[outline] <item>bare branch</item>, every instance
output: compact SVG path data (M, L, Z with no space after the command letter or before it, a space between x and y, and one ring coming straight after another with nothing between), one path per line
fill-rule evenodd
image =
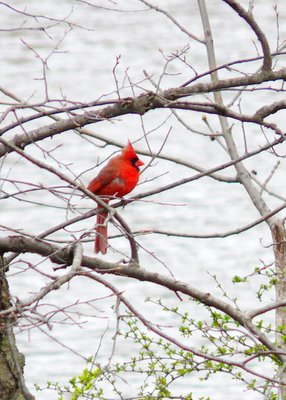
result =
M198 83L191 86L178 88L168 89L160 93L160 95L150 92L146 94L142 94L137 97L111 101L115 105L108 106L98 111L92 111L84 112L82 115L72 116L65 120L62 120L15 137L11 143L23 149L28 145L63 132L81 127L108 119L117 117L121 115L130 114L137 114L142 115L150 110L158 108L167 108L177 99L197 94L213 92L224 89L249 85L253 85L263 83L269 81L286 80L286 70L282 69L276 72L271 71L243 77L221 80L209 83ZM0 147L0 157L12 151L11 147L2 144ZM205 111L202 107L200 110ZM260 121L256 120L257 124Z
M198 233L193 234L174 232L169 231L165 231L157 229L152 230L148 233L162 234L163 235L176 237L187 238L207 239L214 238L223 238L239 234L248 230L258 225L263 222L266 222L268 218L270 218L286 208L286 201L279 206L274 209L267 214L260 218L242 227L229 231L221 233L203 234L196 234ZM136 235L136 232L132 233Z
M161 8L158 6L156 6L145 0L138 0L142 3L148 6L149 8L161 13L171 20L173 24L177 27L190 38L198 42L203 44L205 42L197 36L185 29L185 27L180 24L172 15L165 10Z
M264 59L263 57L263 62L262 71L267 71L271 70L272 63L272 59L269 44L265 35L253 17L251 12L247 11L235 0L222 0L226 3L234 10L237 12L240 17L244 19L256 35L261 45L263 53Z

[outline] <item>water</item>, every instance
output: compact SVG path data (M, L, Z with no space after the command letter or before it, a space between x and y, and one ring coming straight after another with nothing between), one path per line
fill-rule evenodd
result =
M207 70L204 46L193 41L178 29L162 13L149 11L130 12L147 8L138 2L119 2L119 6L129 12L107 11L103 8L92 8L78 1L44 2L17 0L8 4L28 13L37 13L39 22L1 5L0 17L2 29L22 26L29 29L2 32L1 51L2 86L24 99L34 103L43 102L45 98L89 102L102 96L116 98L114 68L117 58L116 78L124 96L131 96L154 87L145 79L144 69L155 82L161 78L162 89L178 86L194 75L188 63L200 72ZM110 307L115 303L109 291L96 282L85 278L77 278L60 289L49 294L38 309L21 322L17 337L19 346L26 356L25 376L30 389L34 382L43 385L49 380L64 383L72 376L80 372L85 364L84 359L98 351L97 361L106 363L112 352L112 340L116 327L116 316ZM169 269L177 279L181 279L202 290L222 296L212 275L216 276L226 290L237 296L239 305L244 308L258 304L255 293L259 283L252 281L241 290L241 286L232 287L231 282L233 275L248 275L255 267L272 261L271 249L265 247L272 242L267 229L263 224L250 231L222 240L181 239L157 235L140 236L140 261L144 268L169 275ZM229 231L245 225L259 217L244 191L238 184L225 184L204 178L128 206L121 213L134 230L158 229L203 234ZM227 156L216 143L188 131L166 110L155 110L143 116L126 116L87 127L100 137L109 138L122 143L140 139L135 147L147 151L146 143L142 138L144 126L152 151L156 154L170 131L163 153L208 168L228 160ZM73 132L68 132L26 149L28 153L58 168L70 177L79 176L84 184L89 183L95 172L89 169L110 155L114 149L97 147ZM2 201L1 223L34 234L38 234L66 219L67 202L44 191L29 194L24 198L50 207L16 200ZM208 5L215 36L218 64L254 55L251 32L222 2L214 1ZM161 287L118 277L104 276L107 281L113 283L146 318L152 317L157 323L175 325L176 319L169 321L159 307L144 302L146 297L161 298L171 306L178 305L178 297ZM49 261L23 255L20 262L10 271L10 284L14 296L24 299L37 292L49 279L47 275L54 275L53 266ZM1 176L44 186L66 185L54 176L15 155L11 155L3 162ZM134 194L154 189L194 174L193 170L164 160L159 160L146 170ZM194 34L203 37L196 1L166 0L158 3ZM276 31L275 16L270 1L260 1L256 7L259 22L269 35L272 49L275 45ZM275 155L267 154L245 162L248 167L256 170L261 182L268 177L277 160ZM215 380L217 387L216 400L225 399L225 392L231 400L241 397L242 388L219 376ZM269 103L278 99L280 95L260 92L245 97L242 107L249 113L256 109L259 102ZM85 229L92 229L93 221L87 220L53 236L62 240L70 239L70 232L77 238ZM75 24L84 28L75 27L70 31L68 24L56 24L47 34L31 29L37 26L53 24L52 20L42 19L43 15L60 19L66 17ZM192 129L207 132L199 114L183 112L177 112ZM191 387L196 396L212 396L213 383L201 383L195 376L191 381ZM264 143L264 137L255 126L247 126L250 150ZM270 185L285 197L285 188L280 185L285 172L284 159L280 159L281 163ZM132 350L132 343L120 341L116 349L117 360L126 360ZM167 75L162 76L168 58L190 45L184 64L179 58L168 64ZM93 202L73 196L70 202L84 210L93 206ZM181 306L199 319L201 310L185 301ZM121 251L128 254L128 244L124 241L115 239L110 242ZM33 328L36 322L53 312L53 323ZM43 78L42 61L47 59L47 74L48 90L46 94ZM281 41L285 37L284 10L281 5L280 13L281 19L280 29ZM243 146L241 128L239 124L234 127L235 139ZM219 130L217 118L209 116L209 121L214 131ZM44 400L56 397L50 392L41 392L37 397ZM118 262L119 256L110 251L106 259ZM26 130L41 126L40 120L27 125ZM234 178L234 171L230 168L220 174ZM85 252L92 255L92 244L85 243ZM28 268L27 259L37 266L37 272ZM279 113L272 118L279 123L283 113ZM45 159L41 147L52 156ZM7 183L2 189L17 190ZM260 398L254 393L247 394L253 400ZM117 6L107 2L99 3L112 8ZM269 198L272 207L280 203ZM18 127L11 134L23 133ZM285 146L280 146L280 154L285 153ZM189 391L190 381L183 383ZM69 209L68 217L76 215ZM56 43L58 52L52 52ZM274 297L270 292L268 302ZM111 234L117 232L110 227ZM150 160L143 156L146 163Z

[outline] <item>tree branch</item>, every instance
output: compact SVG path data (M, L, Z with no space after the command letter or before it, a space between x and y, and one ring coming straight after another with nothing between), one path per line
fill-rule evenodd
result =
M102 273L109 273L127 277L142 281L152 282L175 292L179 292L190 296L208 306L214 307L219 310L221 310L243 326L247 326L259 339L268 349L273 351L282 362L284 357L279 353L279 349L260 331L254 326L249 318L248 314L241 311L227 303L206 292L203 292L183 281L179 281L157 273L151 272L141 268L133 268L131 264L126 264L108 263L94 257L83 256L81 265L97 272ZM10 251L36 253L45 257L49 257L52 262L59 264L71 265L73 261L71 248L63 248L46 242L42 240L33 239L20 236L11 236L4 238L0 238L0 253L4 253ZM18 303L18 307L23 308L29 306L43 297L49 292L58 288L62 284L67 281L80 272L71 272L44 287L40 292L26 301ZM6 315L17 311L17 305L0 312L0 315Z
M261 45L263 53L263 63L262 70L267 71L271 70L272 63L272 59L269 44L265 35L253 17L251 13L246 11L236 0L222 0L226 3L242 18L243 18L253 31L257 37Z
M256 85L270 81L286 80L286 69L284 68L275 72L271 71L235 78L228 79L207 83L197 83L191 86L167 89L159 94L151 92L139 95L138 97L122 99L121 101L116 100L116 104L105 107L97 111L86 111L81 115L71 116L67 119L58 121L54 123L28 132L20 135L16 135L10 142L23 150L28 145L63 132L74 129L105 120L128 114L137 114L142 115L153 109L160 108L168 108L171 102L181 98L190 96L196 94L202 94L230 88L252 85ZM12 147L6 146L2 143L0 146L0 157L13 151Z

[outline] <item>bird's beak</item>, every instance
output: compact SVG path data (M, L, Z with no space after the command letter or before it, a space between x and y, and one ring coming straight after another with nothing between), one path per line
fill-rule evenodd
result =
M138 160L136 163L137 168L138 167L144 165L144 162L139 159Z

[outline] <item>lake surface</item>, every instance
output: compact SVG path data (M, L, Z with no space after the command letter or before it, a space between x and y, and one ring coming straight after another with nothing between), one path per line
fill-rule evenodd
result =
M123 97L154 89L151 82L147 81L143 70L157 83L161 76L161 89L176 87L193 77L193 69L200 72L208 70L204 46L188 37L163 14L153 11L136 1L117 3L126 12L106 10L118 6L110 2L92 2L103 7L92 7L78 1L10 1L9 5L26 12L26 16L1 5L1 85L22 99L35 103L44 101L46 96L41 59L47 61L48 98L84 102L116 97L116 82L122 89ZM34 383L45 385L47 381L67 383L69 378L80 372L85 364L84 358L98 352L96 361L106 363L112 352L112 338L116 329L116 316L112 308L115 300L103 286L86 278L78 278L47 296L37 311L42 315L61 310L53 319L53 323L31 329L41 316L36 314L21 322L17 335L18 345L26 357L25 378L32 391ZM181 279L200 289L223 297L213 276L235 297L241 309L259 304L255 294L260 282L251 280L242 287L231 284L234 275L248 276L258 265L272 263L271 238L265 225L259 225L239 236L209 240L185 239L156 235L140 236L140 262L144 268L169 275L169 269L177 279ZM237 184L226 184L204 178L125 207L121 214L135 231L155 229L204 234L229 231L245 225L259 217L242 187ZM162 153L209 168L229 159L217 143L187 130L166 110L155 110L143 116L126 116L87 127L102 138L110 138L121 143L137 140L136 149L144 151L148 149L142 133L147 132L150 147L155 155L168 137ZM92 179L96 171L91 169L99 160L103 161L116 149L110 146L100 148L73 132L68 132L34 146L28 146L27 153L43 159L42 148L53 155L45 161L72 177L79 176L85 185ZM36 235L74 215L72 210L66 211L66 202L39 191L28 195L28 202L14 200L1 201L1 223ZM218 64L255 56L254 37L246 26L222 1L207 2L215 40ZM118 277L104 276L106 280L113 283L148 318L152 317L158 324L176 325L176 319L170 321L158 306L145 302L146 297L161 298L170 306L179 305L178 297L161 287ZM51 263L36 257L22 257L11 271L9 281L14 295L23 300L38 291L49 279L45 274L54 274ZM158 159L143 174L134 194L154 189L195 174L193 170L181 165ZM1 166L1 176L54 187L61 183L53 176L14 155L9 155ZM184 383L186 390L192 389L195 396L212 396L216 400L241 398L244 389L230 379L218 376L215 381L201 382L195 377ZM160 0L157 4L162 7L189 31L201 38L203 34L196 0ZM276 24L272 1L257 1L257 20L268 36L273 50L276 44ZM259 179L263 182L271 173L277 161L276 156L271 153L246 161L247 168L256 170ZM244 96L242 106L247 114L257 109L257 104L267 104L280 98L278 93L260 92ZM285 198L285 160L280 158L280 164L270 184L271 189L276 190ZM92 229L94 221L86 220L63 232L54 235L54 239L67 240L73 235L78 238L83 230ZM179 112L179 116L194 130L208 132L201 119L202 114ZM246 126L250 150L264 144L265 138L256 127ZM127 360L134 345L120 338L113 359L120 361ZM280 37L282 42L286 35L285 6L280 0ZM94 206L91 201L73 196L71 202L84 211ZM200 319L199 309L186 299L180 306ZM115 239L111 243L124 254L128 253L128 245L125 240ZM56 19L66 18L75 24L72 30L66 25L43 19L43 15ZM240 124L236 124L233 128L238 145L243 149L243 137ZM33 28L52 23L56 25L50 31L50 36ZM55 399L55 392L44 391L36 395L38 399ZM177 58L170 62L170 57L190 46L183 61ZM208 117L214 131L219 131L219 123L215 117ZM118 253L109 251L106 260L119 261ZM92 243L84 243L86 254L92 254ZM247 398L253 400L261 398L257 393L247 393ZM28 124L29 129L41 126L41 121ZM230 168L222 174L234 177L234 171ZM272 207L279 204L279 200L267 199ZM282 117L279 113L273 118L278 124ZM30 269L27 261L33 262L37 270ZM38 14L38 19L31 19L27 14ZM270 301L275 295L271 292L265 300ZM22 26L21 31L5 30ZM151 158L141 156L146 165ZM234 94L230 93L226 97L229 101ZM213 384L218 388L214 397ZM111 235L117 231L110 226ZM8 100L1 93L1 101ZM23 132L19 128L11 134ZM280 146L280 155L286 149Z

